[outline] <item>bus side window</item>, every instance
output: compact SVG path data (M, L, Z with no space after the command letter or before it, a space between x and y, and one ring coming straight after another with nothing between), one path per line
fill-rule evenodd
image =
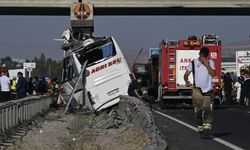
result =
M107 44L109 45L106 45L103 47L102 48L103 57L106 58L111 57L109 56L114 56L115 52L113 48L113 45L111 44Z

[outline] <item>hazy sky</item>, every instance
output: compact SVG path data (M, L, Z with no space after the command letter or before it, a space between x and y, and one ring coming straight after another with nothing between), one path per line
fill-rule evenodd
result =
M158 47L159 42L165 39L173 40L186 39L189 35L194 34L200 36L207 33L214 33L218 34L223 44L249 40L250 17L246 16L165 16L95 16L95 30L94 35L101 36L114 36L126 56L130 55L135 57L141 48L144 48L144 52L147 53L147 50L152 47ZM39 57L41 53L45 53L46 56L58 60L62 58L63 52L60 48L61 42L53 41L54 38L60 38L63 31L69 27L70 22L69 17L45 16L0 16L0 58L7 56L10 56L14 58L23 58L32 59L36 56Z

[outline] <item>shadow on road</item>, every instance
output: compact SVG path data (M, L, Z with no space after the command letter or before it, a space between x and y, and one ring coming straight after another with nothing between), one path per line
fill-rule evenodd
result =
M212 133L212 135L218 138L224 137L229 135L233 135L235 133L231 132L221 132L223 133L218 132L216 133Z
M239 105L235 104L236 105L229 105L223 104L221 105L215 105L215 107L213 108L218 109L233 109L231 108L236 109L250 109L250 107L246 106Z
M156 108L157 107L163 109L193 109L193 108L192 104L182 103L166 103L163 101L159 101L158 103L154 104Z

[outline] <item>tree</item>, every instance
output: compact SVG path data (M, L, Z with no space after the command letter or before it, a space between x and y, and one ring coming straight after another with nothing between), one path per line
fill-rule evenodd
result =
M4 64L5 64L8 69L12 69L15 68L14 64L11 57L9 56L6 57L1 59L1 63Z
M32 72L32 77L38 76L36 77L41 78L47 76L48 76L52 78L57 78L59 82L60 80L61 82L62 72L62 61L57 61L50 58L47 58L46 60L46 56L42 53L40 56L40 58L35 57L33 60L26 60L26 62L34 62L36 63L36 67ZM4 58L1 58L1 64L5 64L8 69L15 69L20 68L16 66L18 66L18 62L13 62L11 57L9 56L8 56Z
M43 77L47 76L52 78L56 78L55 77L60 81L61 79L62 65L62 61L57 61L53 60L50 58L46 59L45 55L42 53L40 56L40 58L36 58L36 56L34 60L33 60L36 64L36 70L35 68L32 74L34 74L31 76L36 76L40 78Z

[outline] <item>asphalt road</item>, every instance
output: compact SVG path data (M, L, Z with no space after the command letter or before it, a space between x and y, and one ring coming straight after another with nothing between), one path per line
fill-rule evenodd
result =
M214 122L211 139L202 139L197 132L194 122L194 110L190 107L187 108L185 107L162 109L156 106L154 107L153 112L154 120L156 124L161 131L165 138L168 143L170 150L216 150L239 149L250 149L250 108L243 108L239 106L228 106L222 105L214 110Z

